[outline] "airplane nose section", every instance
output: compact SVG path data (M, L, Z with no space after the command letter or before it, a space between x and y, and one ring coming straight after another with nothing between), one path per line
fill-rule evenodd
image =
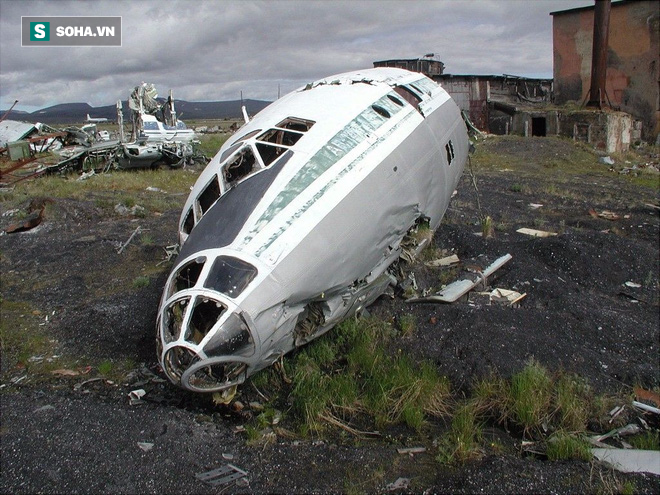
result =
M161 365L167 376L173 383L191 391L204 392L216 392L244 382L250 361L256 350L255 340L249 327L238 308L231 312L226 304L204 293L198 293L188 290L179 297L176 293L164 306L160 312L158 343Z

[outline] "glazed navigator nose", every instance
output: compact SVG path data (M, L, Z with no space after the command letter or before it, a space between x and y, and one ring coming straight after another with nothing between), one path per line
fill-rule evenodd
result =
M255 353L255 344L248 325L237 312L228 310L227 305L201 291L185 290L175 294L165 306L160 316L159 333L159 342L162 368L172 382L189 390L207 392L222 390L238 384L244 380L248 366L248 358Z

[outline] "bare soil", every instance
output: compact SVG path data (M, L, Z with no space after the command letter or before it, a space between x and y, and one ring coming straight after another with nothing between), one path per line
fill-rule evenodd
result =
M426 439L396 428L384 438L369 440L343 436L322 440L290 436L280 429L273 443L248 445L243 428L253 414L211 406L209 399L185 393L164 382L156 361L154 324L158 302L171 262L162 263L165 246L176 243L177 210L137 217L107 214L91 197L87 200L57 199L46 207L43 223L31 231L0 236L4 324L17 333L31 326L56 341L54 351L79 373L92 364L90 374L52 378L49 372L33 373L29 359L8 359L3 349L1 404L2 411L0 492L5 493L174 493L218 493L225 489L241 493L385 492L399 477L411 479L405 493L534 493L617 492L628 482L638 493L658 493L658 476L616 473L598 464L579 461L552 462L521 453L519 436L490 424L485 433L491 445L480 458L456 467L443 466L434 459L433 435L444 425L432 425ZM654 388L659 386L659 255L660 221L657 208L659 190L634 184L628 178L606 170L561 171L577 150L571 142L552 138L488 139L480 147L518 165L508 172L504 166L476 170L482 214L493 217L494 238L481 238L476 194L466 171L444 222L434 236L434 248L459 255L461 269L482 267L508 252L513 258L488 284L528 294L517 307L494 305L474 296L449 305L407 303L402 297L381 298L369 309L372 314L395 322L405 315L414 314L414 333L397 341L398 348L412 356L433 361L458 394L468 393L475 379L493 372L508 378L533 358L552 371L565 370L582 375L597 393L631 393L632 385ZM445 268L430 268L419 262L411 268L419 289L440 287L459 273ZM229 464L249 473L240 483L215 487L198 480L194 475ZM90 381L105 360L121 370L117 379ZM515 232L520 226L555 232L555 237L535 238ZM141 405L129 405L128 392L142 387L147 393ZM397 453L397 447L427 445L427 452L408 456ZM149 236L139 236L119 255L117 251L139 225ZM249 385L239 392L242 403L260 399ZM597 216L605 210L617 213L617 221ZM0 216L2 230L16 219Z

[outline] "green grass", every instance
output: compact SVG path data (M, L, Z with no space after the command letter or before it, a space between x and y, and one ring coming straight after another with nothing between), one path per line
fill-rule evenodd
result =
M660 175L655 172L641 168L628 174L620 174L609 171L608 167L598 163L599 156L593 148L588 145L565 138L550 136L542 138L527 138L519 136L498 136L489 138L479 144L473 158L474 167L479 172L497 171L506 169L514 170L519 177L538 177L541 173L546 181L557 181L560 185L575 180L575 176L604 176L639 186L660 190ZM617 169L647 162L649 153L657 152L655 147L650 147L649 150L638 152L632 150L624 154L612 154ZM528 193L527 187L515 182L509 189L513 192ZM541 147L547 148L545 152L535 153L529 150ZM511 145L522 148L522 152L506 149ZM562 187L558 187L557 194L561 192Z
M477 410L473 405L468 403L460 406L454 414L449 431L440 438L438 453L436 457L437 461L444 464L451 464L462 463L479 455L481 451L480 445L482 440L482 427L479 421Z
M293 358L285 361L286 374L292 381L290 387L277 380L274 372L262 372L252 380L256 388L272 391L286 389L286 401L291 404L290 415L303 435L321 434L331 428L343 425L352 432L351 424L358 423L364 427L377 429L396 424L402 424L417 430L423 428L429 416L439 416L446 413L450 388L447 380L439 376L434 366L426 362L415 362L401 353L394 354L388 350L388 345L399 333L389 325L375 318L348 319L325 336L304 347Z
M145 276L139 276L134 279L133 278L132 286L137 289L142 288L148 287L150 283L150 281L149 277Z
M119 203L129 207L140 205L148 212L161 212L171 209L180 209L199 173L181 169L176 170L164 169L159 170L117 171L104 174L98 174L85 181L76 181L76 174L45 176L34 180L18 182L13 191L0 194L0 202L4 209L22 208L31 198L42 197L54 199L56 203L47 205L46 215L58 216L58 200L92 201L96 206L106 210L106 214L115 215L114 206ZM167 192L158 192L146 191L147 187L156 187Z
M8 369L18 366L28 372L33 372L43 368L43 362L37 363L29 359L37 356L50 357L56 353L56 344L38 324L45 319L39 310L35 309L27 303L3 300L0 303L0 309L2 316L0 320L0 348L2 352L3 366Z
M590 461L592 457L590 444L583 440L575 436L560 432L550 438L547 443L546 456L552 461L573 459L586 461Z
M216 154L221 147L231 136L224 134L205 134L200 137L200 144L197 150L202 153L210 159Z
M512 377L508 392L507 403L508 415L514 422L522 427L526 433L538 430L539 426L545 422L549 415L552 394L551 379L546 369L532 360L523 370Z
M399 319L399 325L401 332L404 337L410 337L414 333L417 324L415 316L411 314L402 315Z
M627 440L634 448L644 450L660 450L660 432L657 430L650 430L637 435L633 437L631 437Z

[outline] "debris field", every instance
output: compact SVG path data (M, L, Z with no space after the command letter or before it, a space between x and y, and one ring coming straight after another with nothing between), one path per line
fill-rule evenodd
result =
M229 486L234 493L293 493L366 491L475 493L596 492L629 480L640 494L657 492L658 477L644 473L625 474L582 461L551 462L520 454L514 437L498 427L492 434L505 447L466 464L452 467L439 464L430 451L405 449L400 441L277 437L272 444L252 446L245 441L245 418L171 386L158 371L155 343L155 317L162 288L171 265L165 248L175 243L180 211L107 213L92 200L54 198L32 204L42 219L36 227L0 236L3 318L12 317L8 330L18 332L33 323L56 342L56 354L70 357L70 365L48 380L31 375L28 367L3 360L0 396L2 414L0 491L13 493L136 492L215 493ZM568 163L576 145L556 138L490 138L478 144L475 165L483 148L523 166L475 168L477 193L467 170L427 254L406 269L413 275L407 293L381 298L368 309L372 315L395 323L404 315L414 316L415 331L397 341L397 348L416 359L430 359L458 394L469 390L476 379L494 373L509 378L533 358L551 371L564 370L580 375L600 394L631 392L635 386L650 390L659 386L659 237L658 188L638 184L600 164L602 171L561 173L561 165L549 171L534 165L558 158ZM511 257L489 277L451 303L422 301L457 279L471 278L506 254ZM116 379L100 378L87 368L89 363L123 363L126 373ZM25 219L2 208L0 230L4 231ZM494 236L484 237L480 220L489 215ZM25 360L47 360L53 356L25 356ZM557 234L542 237L521 229ZM255 393L246 383L245 398ZM22 204L27 215L31 197ZM141 273L147 282L134 283Z

